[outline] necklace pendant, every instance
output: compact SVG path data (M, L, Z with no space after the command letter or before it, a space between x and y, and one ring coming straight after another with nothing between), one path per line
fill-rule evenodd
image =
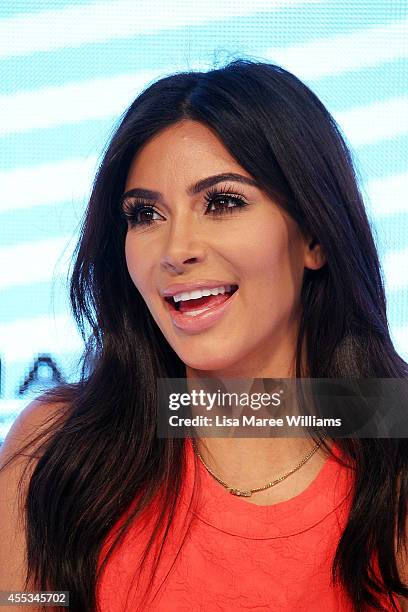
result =
M250 497L252 494L252 492L250 491L241 490L239 489L230 488L228 489L231 494L238 496Z

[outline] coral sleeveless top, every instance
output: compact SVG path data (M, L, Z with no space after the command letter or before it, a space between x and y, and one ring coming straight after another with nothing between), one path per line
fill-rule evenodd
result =
M154 502L131 529L108 561L97 590L97 601L101 612L134 612L139 609L150 612L209 612L238 611L308 612L320 610L327 612L353 612L353 606L340 585L331 583L331 565L340 536L346 522L351 500L352 477L350 471L329 457L310 485L296 497L268 506L259 506L232 495L210 475L195 455L190 439L186 439L187 469L178 511L167 538L147 602L139 607L149 573L137 570L138 562L151 534L151 517L155 507ZM197 486L199 503L194 513L189 506ZM98 567L112 537L113 529L103 545ZM391 604L384 600L384 610L392 610ZM192 518L190 529L186 531L186 522ZM197 473L193 470L196 459ZM116 526L122 523L126 513Z

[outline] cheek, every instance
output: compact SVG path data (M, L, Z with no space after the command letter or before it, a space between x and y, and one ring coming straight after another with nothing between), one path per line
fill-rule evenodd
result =
M241 262L249 278L257 279L257 281L268 280L268 285L270 282L277 283L288 273L288 263L289 259L288 255L287 244L280 234L262 229L251 234L246 236L244 242L245 247L242 251Z
M261 229L254 237L246 239L244 252L245 256L241 260L241 267L242 277L246 280L249 291L247 295L257 295L256 306L260 320L267 320L272 314L276 317L284 317L296 310L300 295L303 272L302 263L297 249L291 244L284 227L276 231ZM254 308L254 303L251 299L251 307ZM265 225L266 229L272 227Z

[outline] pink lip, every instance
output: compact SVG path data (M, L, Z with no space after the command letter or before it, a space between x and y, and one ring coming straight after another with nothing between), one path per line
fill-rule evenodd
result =
M178 293L185 292L189 292L197 289L208 288L212 288L229 285L238 285L229 281L221 280L200 280L193 283L184 283L169 285L165 290L161 291L162 297L170 297Z
M168 305L168 309L172 319L173 323L177 328L190 333L203 331L210 327L226 313L230 307L239 291L239 289L234 292L230 298L218 306L211 308L196 316L192 316L184 314L178 311L169 304Z

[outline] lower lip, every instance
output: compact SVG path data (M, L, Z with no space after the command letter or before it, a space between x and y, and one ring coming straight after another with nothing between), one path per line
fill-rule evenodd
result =
M199 332L205 330L210 327L224 315L229 310L239 291L238 288L229 299L218 306L209 309L195 316L181 313L176 310L169 310L174 325L181 330L188 332Z

